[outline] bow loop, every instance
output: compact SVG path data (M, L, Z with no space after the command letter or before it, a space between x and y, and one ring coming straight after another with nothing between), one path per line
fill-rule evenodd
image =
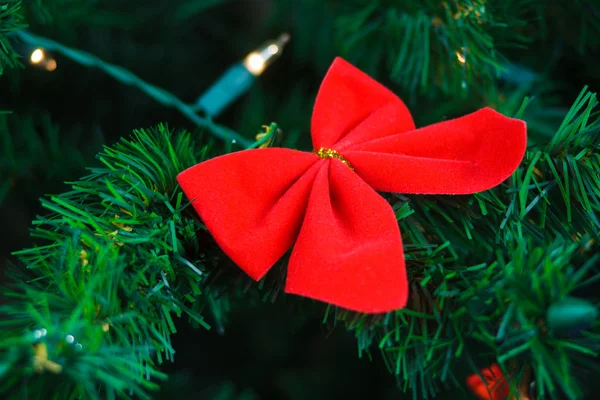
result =
M508 118L489 108L485 108L469 115L408 132L375 139L344 150L344 155L363 179L377 190L413 194L468 194L487 190L499 184L509 177L519 165L525 152L527 143L525 122L519 120Z
M323 81L316 99L311 125L313 148L333 148L338 150L339 142L356 129L369 130L371 135L399 133L415 128L411 115L402 101L389 90L346 61L338 57L334 61ZM379 132L374 129L369 129L370 122L368 117L379 110L379 119L388 119L387 124L378 124L385 131Z
M314 154L287 149L273 148L242 151L215 158L194 166L179 174L178 181L200 217L219 245L227 255L251 277L256 280L260 279L272 266L294 243L302 222L312 183L317 171L315 164L319 159Z

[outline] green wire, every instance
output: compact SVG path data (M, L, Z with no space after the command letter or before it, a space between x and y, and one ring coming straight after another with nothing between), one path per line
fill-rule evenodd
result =
M34 35L28 32L21 30L13 34L25 42L37 47L43 48L49 51L53 51L58 52L78 63L85 66L98 68L118 81L122 83L136 87L161 104L165 106L175 108L197 126L202 128L206 128L215 136L222 140L235 143L248 148L252 142L238 134L238 133L224 126L216 124L210 119L201 117L197 115L192 107L186 104L170 92L148 83L129 71L121 67L109 63L91 54L75 49L70 48L50 39Z

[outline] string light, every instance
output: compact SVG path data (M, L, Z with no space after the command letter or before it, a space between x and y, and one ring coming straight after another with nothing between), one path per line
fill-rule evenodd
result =
M274 41L270 41L266 43L260 48L247 55L243 62L243 64L250 73L255 76L259 76L276 58L278 56L285 45L290 40L290 36L288 33L284 33Z
M456 54L456 56L460 64L464 65L466 63L466 59L464 55L461 52L457 51Z
M38 64L42 62L45 58L45 54L43 50L39 48L37 48L31 53L30 60L32 64Z
M259 75L263 72L265 68L265 61L259 53L253 52L248 55L244 62L245 67L255 76Z
M37 48L32 51L29 57L31 64L39 66L45 69L50 72L56 70L57 64L56 60L52 58L47 56L45 52L42 48Z
M234 101L249 90L258 76L262 74L268 66L272 64L281 54L285 45L290 39L290 34L284 33L276 39L267 42L257 49L251 52L240 62L233 65L204 93L196 100L195 104L191 106L192 110L196 112L201 111L212 117L216 117Z

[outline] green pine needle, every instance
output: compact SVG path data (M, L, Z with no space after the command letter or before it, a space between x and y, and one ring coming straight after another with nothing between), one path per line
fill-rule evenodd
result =
M14 253L28 269L18 268L13 282L21 282L6 290L6 295L14 299L0 310L4 316L0 344L0 381L10 383L2 390L9 390L26 378L31 392L52 383L57 394L64 393L64 399L74 395L99 399L100 387L110 397L127 397L131 394L148 399L147 391L156 389L156 379L164 379L164 375L157 371L155 364L175 357L169 338L176 330L173 318L186 316L197 325L209 328L197 306L204 301L201 287L205 278L200 253L189 259L180 249L193 248L197 242L197 233L201 228L195 219L189 217L175 178L180 170L200 162L201 153L186 133L174 134L165 126L159 125L156 129L135 131L132 140L123 140L98 155L106 167L91 169L91 174L75 183L72 191L41 201L51 213L34 222L33 236L50 244ZM42 343L48 348L48 360L61 367L60 374L41 374L35 368L34 348Z
M498 360L515 391L525 371L533 370L539 392L556 399L562 394L575 398L583 396L578 372L600 370L594 359L600 350L600 324L595 320L574 328L569 334L551 330L548 310L568 298L589 296L584 289L600 280L598 265L600 169L596 96L584 90L552 139L531 143L522 164L509 180L491 190L468 196L415 196L387 195L402 231L411 294L406 308L382 315L365 315L300 299L285 301L301 307L305 318L324 313L323 322L356 334L359 356L372 357L373 348L381 352L387 369L395 376L401 389L412 392L414 398L430 399L445 387L460 386L465 379L457 365L469 365L472 373ZM0 391L13 390L27 379L31 393L50 384L59 395L97 398L101 391L112 397L146 397L162 377L156 365L175 358L170 336L176 331L176 318L185 317L195 326L209 328L204 315L209 311L219 333L224 331L229 310L241 303L259 305L281 299L287 255L255 286L211 244L199 245L205 229L185 199L175 179L178 173L203 159L207 149L196 146L188 133L175 134L162 124L155 129L135 131L131 140L123 140L99 153L100 166L90 169L89 175L72 184L71 191L41 200L49 214L36 219L32 233L41 245L15 253L21 265L4 294L12 300L0 310L6 317L0 325ZM45 374L40 374L39 343L44 343L48 352ZM59 365L60 374L49 373Z
M22 0L4 0L0 5L0 77L5 67L6 68L13 68L21 66L19 54L13 49L7 35L9 34L25 28L27 26L23 23L22 14Z

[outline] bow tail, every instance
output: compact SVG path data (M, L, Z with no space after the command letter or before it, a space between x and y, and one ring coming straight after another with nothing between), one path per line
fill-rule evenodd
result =
M253 279L259 280L292 245L298 235L314 177L317 171L315 163L320 158L310 153L278 148L242 151L215 158L199 164L184 171L178 176L178 181L186 195L217 243L231 259Z
M348 309L361 312L376 313L388 312L405 306L408 294L408 286L400 232L394 213L389 204L344 164L336 160L331 160L321 165L314 181L303 224L289 263L285 292L304 296L336 305Z

